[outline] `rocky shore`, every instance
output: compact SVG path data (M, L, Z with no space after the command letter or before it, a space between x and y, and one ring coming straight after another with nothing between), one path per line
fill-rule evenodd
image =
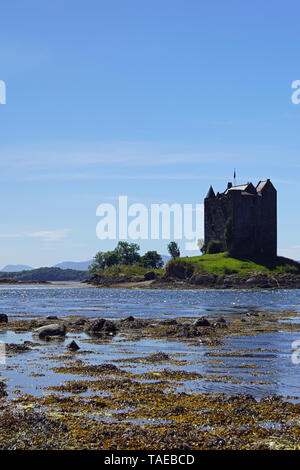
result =
M224 338L287 331L300 332L300 323L289 322L296 312L287 311L276 314L266 311L250 310L241 315L212 313L207 317L185 318L170 318L162 320L141 319L130 316L115 320L71 316L65 317L48 316L25 320L6 316L0 323L0 332L32 333L32 341L26 341L22 344L6 344L8 363L0 371L0 449L69 449L135 450L140 449L164 450L241 449L299 449L299 418L300 404L281 396L267 393L259 400L249 393L216 393L200 392L201 383L239 383L224 361L226 357L237 358L236 366L242 370L240 381L246 372L252 379L247 385L267 386L268 380L262 382L253 363L256 355L264 355L267 361L275 351L246 349L230 352L224 348L222 361L218 360ZM200 353L189 358L170 351L166 352L158 350L150 354L141 349L129 355L127 346L133 342L139 343L142 339L173 341L199 348ZM8 358L19 358L21 370L28 367L27 375L31 377L33 391L38 391L41 378L53 378L42 389L43 393L25 393L21 382L14 391L6 374L11 368ZM123 348L128 352L122 357L111 357L107 362L103 360L103 351L112 354L116 347ZM15 375L19 369L14 366ZM203 356L202 347L207 351ZM37 362L39 369L33 368ZM87 338L80 336L84 332ZM208 367L200 368L205 363Z
M35 280L27 281L16 280L16 279L8 277L3 277L5 278L0 278L0 285L3 284L16 284L20 285L25 284L50 284L50 282L48 281Z
M90 280L84 282L94 286L106 288L136 288L161 289L256 289L300 289L300 275L296 274L276 274L272 275L266 274L252 274L247 277L235 274L231 274L220 276L208 273L198 274L194 274L187 278L175 277L170 277L165 275L159 276L154 271L150 271L143 276L104 276L100 274L94 274Z

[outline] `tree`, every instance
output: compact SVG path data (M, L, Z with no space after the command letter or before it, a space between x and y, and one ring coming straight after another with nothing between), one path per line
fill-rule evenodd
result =
M106 267L116 266L117 265L121 264L120 261L118 254L115 249L114 251L109 251L105 253L104 254L104 258Z
M95 255L94 260L94 261L89 267L89 272L92 273L105 269L106 263L105 257L105 253L104 253L100 251Z
M137 263L140 259L141 258L138 252L140 250L140 246L134 243L122 242L123 241L119 242L115 250L114 250L117 255L119 260L119 264L129 265L133 265Z
M168 251L172 258L176 258L180 257L180 250L178 244L174 241L173 241L168 244Z
M230 251L232 248L234 239L233 224L232 220L229 216L226 221L224 231L224 237L226 245L227 250Z
M162 268L164 263L163 262L161 255L159 254L155 251L148 251L142 256L139 264L144 267L147 268L158 269Z

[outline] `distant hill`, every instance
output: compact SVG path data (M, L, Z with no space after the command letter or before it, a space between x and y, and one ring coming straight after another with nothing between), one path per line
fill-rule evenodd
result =
M53 266L53 268L68 269L83 271L87 271L89 266L93 263L93 259L86 261L77 261L79 262L71 261L67 261L59 263Z
M18 272L31 270L35 269L33 267L26 265L22 265L16 264L18 265L7 265L0 270L2 272Z
M70 280L79 280L87 278L87 273L89 266L93 263L93 259L85 261L65 261L57 264L51 267L42 267L36 269L27 265L7 265L2 269L0 270L0 277L4 277L1 273L11 274L9 277L20 280ZM171 257L167 255L161 255L165 266ZM18 273L22 273L19 276Z
M43 267L41 268L19 272L0 272L0 279L7 277L14 279L18 281L79 281L84 280L89 278L89 275L87 271L83 271L67 269L63 269L52 267Z

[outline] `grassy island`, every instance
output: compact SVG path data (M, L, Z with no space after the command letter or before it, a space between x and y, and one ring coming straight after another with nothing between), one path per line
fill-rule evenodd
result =
M207 254L200 256L171 259L166 267L166 272L170 274L175 271L185 269L187 277L192 274L210 273L220 276L234 274L242 276L248 276L252 274L300 274L300 263L288 258L280 257L270 257L258 256L251 259L235 258L231 256L226 252L214 254Z

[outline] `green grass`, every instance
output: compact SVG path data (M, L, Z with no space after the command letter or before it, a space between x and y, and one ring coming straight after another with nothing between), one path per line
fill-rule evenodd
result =
M288 274L286 273L300 274L300 264L293 260L281 257L255 257L251 259L234 258L229 256L227 252L222 253L201 255L203 256L181 258L172 260L168 263L175 263L172 269L176 268L176 263L187 266L192 265L193 271L195 273L212 273L218 275L238 274L242 276L257 273L262 273L269 274L273 273L280 274Z

